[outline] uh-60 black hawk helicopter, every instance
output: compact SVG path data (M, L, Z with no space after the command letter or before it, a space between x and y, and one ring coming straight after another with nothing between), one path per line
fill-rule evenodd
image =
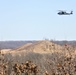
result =
M62 10L58 10L60 11L56 14L61 15L72 15L73 13L73 11L69 12L64 11Z

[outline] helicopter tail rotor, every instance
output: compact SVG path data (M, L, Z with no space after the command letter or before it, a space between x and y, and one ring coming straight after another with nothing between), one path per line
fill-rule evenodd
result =
M71 14L73 14L73 11L71 11Z

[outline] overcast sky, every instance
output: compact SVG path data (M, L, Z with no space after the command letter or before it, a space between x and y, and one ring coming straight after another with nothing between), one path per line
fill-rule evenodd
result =
M0 39L1 41L8 40L39 40L47 38L47 39L64 40L76 40L76 0L0 0ZM59 10L67 10L65 11L70 12L72 9L74 12L74 14L69 16L61 16L57 15L58 11Z

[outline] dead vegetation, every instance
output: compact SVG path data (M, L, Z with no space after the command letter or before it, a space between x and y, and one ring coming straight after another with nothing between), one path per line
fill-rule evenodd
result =
M37 75L38 71L38 66L32 62L31 61L27 61L24 63L20 63L22 64L15 63L14 67L13 65L13 70L16 75L25 74L25 75L29 75L34 74L32 75Z
M18 55L18 54L14 56L13 57L11 53L10 53L3 55L5 54L0 53L0 75L76 75L76 59L75 48L70 46L66 44L62 47L58 45L54 44L51 44L47 42L43 43L45 42L37 42L39 43L34 45L36 46L31 45L33 46L29 45L31 46L26 48L29 50L33 49L37 50L36 49L38 50L40 45L40 50L41 48L43 52L43 48L45 52L46 51L49 49L50 51L45 53L33 52L31 51L26 54L26 52L21 53L21 55ZM62 52L58 52L59 49ZM51 51L52 49L53 51L53 52ZM20 50L21 52L21 47Z

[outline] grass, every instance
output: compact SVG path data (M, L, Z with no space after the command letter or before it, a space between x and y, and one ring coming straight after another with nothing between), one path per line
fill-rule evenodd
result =
M17 55L13 56L11 54L7 54L3 55L3 58L1 60L5 66L7 66L5 69L3 68L5 74L2 75L12 75L10 74L17 75L76 75L76 55L72 55L72 53L76 50L74 50L68 46L64 46L63 50L65 50L61 53L55 52L51 54L52 53L42 54L31 52L27 53L26 55L22 53L21 56ZM68 55L67 57L65 53L66 53L67 51ZM1 53L0 55L2 55ZM5 72L6 70L6 74Z

